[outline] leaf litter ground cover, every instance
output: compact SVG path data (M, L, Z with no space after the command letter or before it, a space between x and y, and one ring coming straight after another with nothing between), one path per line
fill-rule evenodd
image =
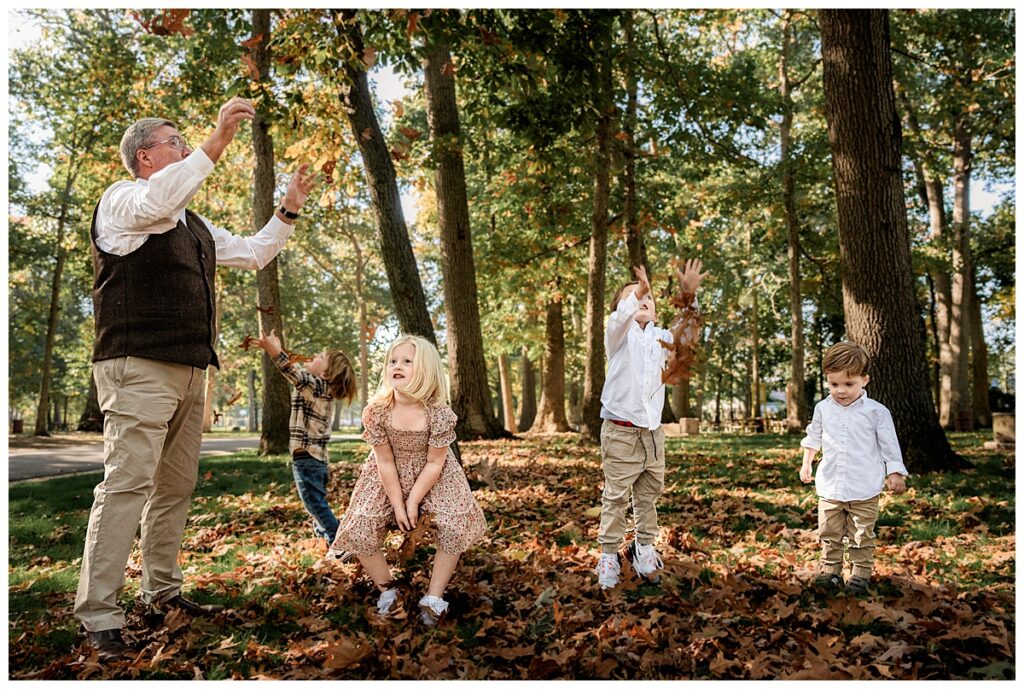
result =
M192 620L173 612L150 627L134 606L140 575L138 550L133 554L121 603L129 610L126 638L139 650L129 661L103 666L84 649L72 610L91 493L99 473L12 485L9 494L9 665L13 678L449 678L453 679L660 678L1009 679L1015 677L1014 616L1015 557L1013 457L981 452L982 434L957 434L953 441L977 466L963 474L913 476L907 495L882 497L873 592L864 599L819 593L807 587L818 555L814 489L799 483L799 437L715 435L668 440L667 489L659 504L664 579L660 585L643 584L627 576L613 592L599 590L594 571L602 473L597 448L581 447L575 435L462 444L467 473L490 522L488 540L465 555L447 593L451 611L439 627L430 630L416 621L415 604L426 588L432 549L428 532L389 539L390 557L404 585L405 620L378 620L373 612L375 593L356 563L323 562L292 484L286 457L259 458L252 452L203 460L182 552L187 594L201 603L224 603L228 609L213 618ZM365 453L364 445L335 443L330 500L341 514Z

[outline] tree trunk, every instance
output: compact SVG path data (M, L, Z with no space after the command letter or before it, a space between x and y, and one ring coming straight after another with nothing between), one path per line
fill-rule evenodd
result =
M601 397L605 376L604 332L605 328L604 298L607 257L608 211L610 188L609 178L611 129L614 112L611 61L611 36L610 29L600 29L600 38L595 37L595 43L598 47L594 75L594 106L597 112L596 143L594 158L594 195L591 221L592 229L589 254L586 317L586 353L583 398L581 413L581 434L584 442L595 444L599 442L602 421L600 417Z
M70 183L66 188L57 223L56 252L54 272L51 287L51 300L48 314L43 359L41 366L41 383L34 430L34 436L49 436L48 419L50 403L50 393L53 355L60 311L60 293L62 285L62 279L67 253L64 243L64 237L70 190Z
M513 399L512 383L510 373L507 355L503 353L499 357L499 379L500 383L504 429L510 433L514 434L519 432L515 416L515 407Z
M378 122L369 88L365 65L342 64L351 85L341 98L363 161L380 239L381 255L387 275L393 303L400 327L404 333L419 335L436 344L436 339L402 210L395 171L388 146ZM336 27L341 40L351 46L355 55L362 56L364 49L362 34L353 10L335 10Z
M248 373L248 394L249 404L248 431L255 432L259 430L258 417L258 405L255 386L256 377L256 373L254 369L250 369Z
M623 15L623 23L626 36L626 74L627 106L623 123L624 143L624 165L623 176L625 189L624 216L629 264L628 268L642 265L650 276L650 271L644 238L638 223L636 181L636 153L635 136L638 99L638 89L636 71L634 10L626 10Z
M780 93L783 105L783 116L780 128L780 141L784 214L786 219L788 239L788 264L790 295L790 374L786 390L786 432L790 434L802 434L807 421L807 406L804 396L804 343L800 259L800 241L796 205L795 182L791 150L792 146L791 135L794 112L792 97L792 86L789 76L789 62L795 39L788 10L783 27L783 42L780 65Z
M494 415L488 384L478 304L472 241L455 85L449 50L446 45L438 45L432 50L424 62L426 103L433 157L436 164L435 187L441 242L441 259L447 328L447 345L453 409L458 417L458 434L460 438L495 438L504 436L502 427ZM512 409L505 405L506 429L515 426Z
M549 298L546 309L546 325L545 348L541 380L541 395L537 415L531 431L541 433L569 432L571 428L566 417L565 392L565 342L563 316L563 308L561 296L556 294Z
M881 10L822 10L818 10L821 30L826 119L828 123L837 203L844 309L849 338L865 348L872 360L872 396L891 411L906 463L912 471L958 469L966 464L950 448L932 404L924 352L924 328L916 300L901 171L900 131L893 90L887 11Z
M955 428L957 415L963 412L969 412L971 403L969 365L971 277L973 273L970 244L969 205L971 158L971 135L964 115L958 119L955 127L953 152L954 162L954 198L952 224L954 242L952 254L952 295L949 340L951 359L949 387L949 418L943 426L948 429Z
M523 345L521 359L521 392L518 413L518 427L520 432L528 431L533 424L537 414L536 389L536 375L534 367L530 359L527 347Z
M264 352L261 357L263 381L263 420L260 443L260 454L283 454L288 452L289 436L290 394L289 386L269 356ZM269 132L270 121L265 105L257 107L252 127L252 135L256 164L254 176L253 215L254 230L260 229L269 221L275 210L275 178L273 145ZM261 331L268 333L273 329L285 344L278 275L278 262L276 257L257 273L259 320ZM261 87L269 88L271 59L269 47L270 35L270 9L253 10L253 37L262 36L262 40L256 45L254 61L259 71Z
M679 419L693 416L690 401L690 378L685 378L675 385L672 386L671 401L672 407L674 411Z
M89 432L102 432L103 429L104 417L98 401L98 393L94 376L90 374L89 379L89 388L87 396L85 408L82 413L77 428L78 431Z
M992 423L989 402L988 352L983 329L981 303L977 293L976 282L976 276L972 275L971 284L970 315L972 403L975 426L985 428L990 427Z
M951 427L955 424L955 414L951 410L953 356L950 347L951 283L949 273L944 266L931 271L930 277L934 285L935 297L935 321L934 326L938 360L938 392L936 396L940 426ZM945 232L946 222L943 189L944 180L935 174L927 151L921 151L911 156L923 195L923 201L928 209L929 221L929 240L936 245L944 258L948 259L949 253L945 243ZM907 121L917 140L923 140L923 134L915 111L905 90L900 90L900 96L907 114Z

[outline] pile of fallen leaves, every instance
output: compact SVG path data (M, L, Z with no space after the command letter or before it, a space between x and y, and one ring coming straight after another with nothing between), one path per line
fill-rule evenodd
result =
M868 597L827 596L808 587L818 553L813 489L799 484L796 440L781 438L751 446L742 438L669 441L667 490L659 504L664 579L658 586L627 578L614 591L600 590L594 572L602 474L598 452L568 435L536 439L462 444L464 465L491 527L486 541L465 555L447 593L450 611L437 629L418 623L415 607L429 580L430 535L403 543L397 533L388 540L407 614L397 621L376 618L372 588L356 563L322 561L282 458L233 457L203 460L204 477L245 469L245 462L279 463L280 480L240 494L205 492L200 481L182 553L187 595L229 606L213 618L193 619L176 612L154 622L130 611L126 636L139 650L129 661L104 666L83 648L72 613L74 586L39 594L38 609L13 615L9 623L11 676L23 679L129 678L426 679L686 678L977 679L1014 677L1014 600L1013 467L996 455L974 456L979 469L953 477L913 477L909 494L883 497L873 591ZM333 465L330 498L340 515L347 501L364 451L353 442L344 460ZM129 566L128 608L139 577L137 552ZM49 569L78 564L45 562L37 557L39 578Z

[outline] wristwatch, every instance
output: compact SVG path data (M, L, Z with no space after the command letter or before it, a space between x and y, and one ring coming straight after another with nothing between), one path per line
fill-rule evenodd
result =
M287 210L283 204L278 209L280 213L289 219L296 219L300 216L298 212L294 212Z

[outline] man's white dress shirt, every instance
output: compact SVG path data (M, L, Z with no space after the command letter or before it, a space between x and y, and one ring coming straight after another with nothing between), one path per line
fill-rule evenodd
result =
M869 499L881 494L886 476L892 473L907 474L891 415L886 407L868 397L867 392L863 390L861 397L845 407L829 396L816 404L811 422L801 443L802 447L822 451L822 459L815 474L816 493L822 498L844 502Z
M105 252L123 256L139 248L151 234L161 234L173 229L179 221L184 222L186 207L215 165L200 147L182 161L169 165L151 176L149 180L120 181L108 188L102 196L96 218L97 246ZM239 236L220 228L204 217L199 216L210 231L216 243L216 264L249 269L262 269L281 251L293 228L274 215L258 233L248 236Z
M660 426L665 394L661 376L668 352L658 340L671 344L674 339L671 331L655 326L652 321L643 329L634 319L641 305L632 290L628 296L620 300L614 313L610 316L606 330L605 343L608 360L608 367L601 398L601 418L628 421L639 427L655 430Z

